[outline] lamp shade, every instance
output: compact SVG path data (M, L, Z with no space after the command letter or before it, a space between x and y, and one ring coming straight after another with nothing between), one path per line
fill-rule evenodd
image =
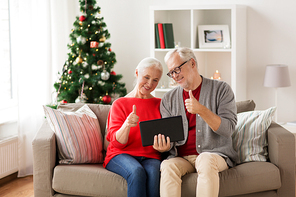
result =
M270 64L272 65L267 65L266 68L264 82L264 86L267 87L275 87L273 88L282 87L287 87L291 85L290 80L288 67L287 65L279 64Z

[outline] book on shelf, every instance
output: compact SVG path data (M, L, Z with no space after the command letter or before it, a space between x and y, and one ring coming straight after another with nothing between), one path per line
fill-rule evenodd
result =
M155 26L155 48L160 48L159 32L158 29L158 23L156 23Z
M296 121L290 121L292 122L287 122L287 126L288 125L296 126Z
M165 49L165 44L163 30L163 24L162 23L158 23L158 30L160 43L160 47L161 49Z
M165 48L172 48L176 47L174 45L174 39L173 28L173 24L171 23L163 23L163 31L165 44Z
M172 23L155 23L155 48L159 48L163 49L168 48L175 48L174 40L173 25Z

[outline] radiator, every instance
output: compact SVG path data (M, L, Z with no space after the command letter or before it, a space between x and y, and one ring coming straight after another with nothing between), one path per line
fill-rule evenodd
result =
M0 179L2 178L18 171L18 138L16 135L15 137L11 137L0 141Z

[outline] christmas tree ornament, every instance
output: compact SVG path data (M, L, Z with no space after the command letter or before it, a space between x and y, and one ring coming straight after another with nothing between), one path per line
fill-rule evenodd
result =
M101 42L105 42L106 41L106 37L104 36L100 38L99 41Z
M76 58L76 62L77 64L81 64L83 61L83 60L80 55Z
M67 100L63 100L59 103L65 104L68 103Z
M90 48L97 48L99 44L99 43L95 41L91 41L90 44Z
M117 99L119 98L119 94L113 93L111 95L111 101L112 103Z
M85 21L86 17L82 15L82 16L79 17L79 19L81 22Z
M105 104L109 104L111 101L111 96L108 95L108 93L104 96L103 96L102 100Z
M111 52L112 51L110 47L109 49L107 50Z
M97 63L99 65L103 65L104 63L104 61L102 60L98 60Z
M78 36L80 37L76 37L78 38L76 39L78 43L85 44L86 42L86 38L85 38L81 36Z
M116 75L116 72L115 71L111 71L111 73L110 74L114 76Z
M87 98L85 94L83 92L82 96L78 96L75 101L75 103L86 103L87 102Z
M105 82L103 81L98 81L98 83L100 86L104 86L105 84Z
M72 74L72 70L70 70L69 69L68 74Z
M88 66L87 62L83 62L82 64L83 68L86 68Z
M104 80L108 80L110 76L110 73L108 72L104 69L102 73L101 74L101 79Z

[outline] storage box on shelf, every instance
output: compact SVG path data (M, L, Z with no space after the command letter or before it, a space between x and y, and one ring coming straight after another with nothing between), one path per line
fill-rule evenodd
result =
M161 49L155 48L155 23L172 23L175 43L179 42L182 47L190 47L194 52L197 58L199 72L204 76L210 78L218 69L221 74L221 78L229 84L230 84L236 96L237 100L246 100L246 14L246 7L237 5L197 5L195 6L181 6L176 7L158 6L152 6L150 9L150 28L151 26L150 37L151 41L150 48L151 57L152 56L162 61L164 68L164 72L160 83L165 82L169 85L169 80L166 74L168 71L164 61L164 57L167 52L173 49ZM199 48L198 25L228 25L230 34L230 44L221 48L209 48L205 49ZM154 92L156 96L158 95L162 96L164 89L157 88Z

